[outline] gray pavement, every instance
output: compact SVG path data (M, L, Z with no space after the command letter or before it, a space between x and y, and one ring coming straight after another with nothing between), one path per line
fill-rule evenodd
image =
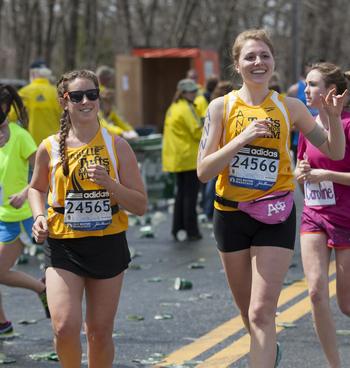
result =
M212 230L206 225L202 225L203 239L197 242L175 242L170 235L171 214L162 211L164 221L155 225L155 238L141 238L140 225L132 226L128 233L129 246L138 254L133 260L132 266L126 273L115 329L114 339L117 352L115 367L130 368L149 366L150 359L157 353L166 355L189 343L238 314L228 289L212 236ZM29 354L53 351L50 321L44 318L44 313L37 296L29 291L1 286L5 306L8 317L14 323L15 331L18 335L13 339L0 342L0 352L16 360L11 367L35 368L59 367L57 362L32 360ZM284 368L307 367L327 367L314 333L310 313L296 322L296 327L286 329L279 334L278 338L283 348L283 358L280 367ZM303 278L300 262L300 249L298 241L292 265L287 276L288 281ZM340 351L344 362L344 367L350 366L350 336L339 336ZM28 264L15 267L36 277L41 276L40 261L35 257L31 257ZM338 329L350 330L350 320L339 313L335 300L331 301ZM192 290L174 290L174 280L177 276L191 280L193 284ZM237 338L243 333L238 333L198 357L201 361ZM243 358L238 362L231 367L247 367L247 359ZM157 320L155 315L171 314L171 319ZM24 320L38 320L35 324L22 325L17 322ZM188 266L194 262L202 264L205 268L193 269ZM142 316L143 320L139 321L131 320L134 315ZM86 352L85 341L83 347ZM297 204L300 198L298 193Z

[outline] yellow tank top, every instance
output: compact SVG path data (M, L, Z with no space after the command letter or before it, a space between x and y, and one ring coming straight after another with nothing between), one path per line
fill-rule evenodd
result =
M230 200L240 202L249 201L279 191L294 191L293 176L290 153L290 133L291 123L289 113L283 97L274 91L270 92L261 105L253 106L247 105L238 95L237 91L233 91L224 97L223 132L220 148L240 134L252 121L259 119L266 119L272 122L272 137L257 138L248 145L244 146L232 159L231 164L219 174L216 186L217 195ZM235 209L214 202L215 208L226 211L231 211Z
M50 158L49 170L48 223L50 238L78 238L92 236L101 236L114 234L124 231L128 228L128 218L126 213L122 210L112 212L109 197L109 193L105 189L89 180L87 174L87 167L91 164L99 164L104 165L112 178L119 181L118 170L119 164L115 147L114 140L105 128L100 128L95 137L86 145L76 148L67 147L67 151L69 166L69 176L65 178L60 161L58 136L52 135L43 141ZM116 209L115 203L113 203L112 209ZM61 213L54 209L60 209Z

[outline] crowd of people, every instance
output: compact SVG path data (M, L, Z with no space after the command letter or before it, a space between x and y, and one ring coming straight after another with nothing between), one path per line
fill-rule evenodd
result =
M176 189L171 234L176 241L198 241L203 238L198 221L198 198L200 193L202 211L213 224L215 241L231 292L250 337L250 368L277 368L281 359L281 347L276 338L275 317L279 295L293 255L296 237L299 232L303 268L308 284L315 329L329 366L333 368L341 367L334 324L329 304L328 270L333 249L335 254L338 304L344 314L350 317L350 216L347 210L350 204L350 115L347 91L349 75L336 65L325 61L308 65L302 78L285 93L275 66L275 50L267 32L261 29L251 29L238 34L232 45L233 70L242 79L239 87L214 75L208 76L205 87L199 85L196 70L192 68L177 84L173 99L165 115L162 150L163 171L175 174ZM18 91L10 86L0 86L0 284L32 290L37 293L47 317L51 318L56 351L62 367L80 367L82 354L80 332L83 326L87 334L89 367L111 367L114 357L112 333L124 275L130 261L130 254L126 237L129 213L141 216L147 211L147 195L136 157L127 141L139 138L136 129L119 116L116 107L113 69L103 65L95 71L77 70L63 74L55 87L51 84L52 72L41 59L30 65L30 83ZM38 244L43 244L45 257L45 273L40 280L12 268L24 248L19 237L22 230ZM305 196L300 230L296 228L295 181L299 184ZM11 333L14 328L6 316L0 299L0 335ZM84 292L86 307L85 317L82 308Z

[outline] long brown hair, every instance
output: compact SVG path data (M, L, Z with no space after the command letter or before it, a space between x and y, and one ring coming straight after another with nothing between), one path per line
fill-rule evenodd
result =
M59 142L59 149L60 161L63 169L63 173L65 176L69 176L69 171L68 158L66 154L66 140L69 131L71 127L71 122L68 110L65 108L62 113L60 121ZM64 94L68 91L68 87L71 82L78 78L91 80L94 84L97 89L99 86L98 80L94 72L87 70L76 70L63 74L57 84L57 90L59 99L64 99Z
M24 128L28 128L28 116L26 110L24 106L21 98L17 92L15 88L10 85L0 85L0 107L2 110L5 106L5 111L2 112L6 115L9 113L11 107L13 107L20 122Z
M326 88L333 84L336 86L336 94L342 94L348 87L348 82L350 79L349 72L343 72L340 67L332 63L328 62L323 62L319 63L313 64L310 70L317 70L322 76Z

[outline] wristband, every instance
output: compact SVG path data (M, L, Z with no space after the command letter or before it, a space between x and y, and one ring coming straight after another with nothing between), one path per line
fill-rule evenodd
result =
M37 219L37 218L41 216L44 216L42 217L46 218L44 214L40 214L36 216L34 220L35 223Z

